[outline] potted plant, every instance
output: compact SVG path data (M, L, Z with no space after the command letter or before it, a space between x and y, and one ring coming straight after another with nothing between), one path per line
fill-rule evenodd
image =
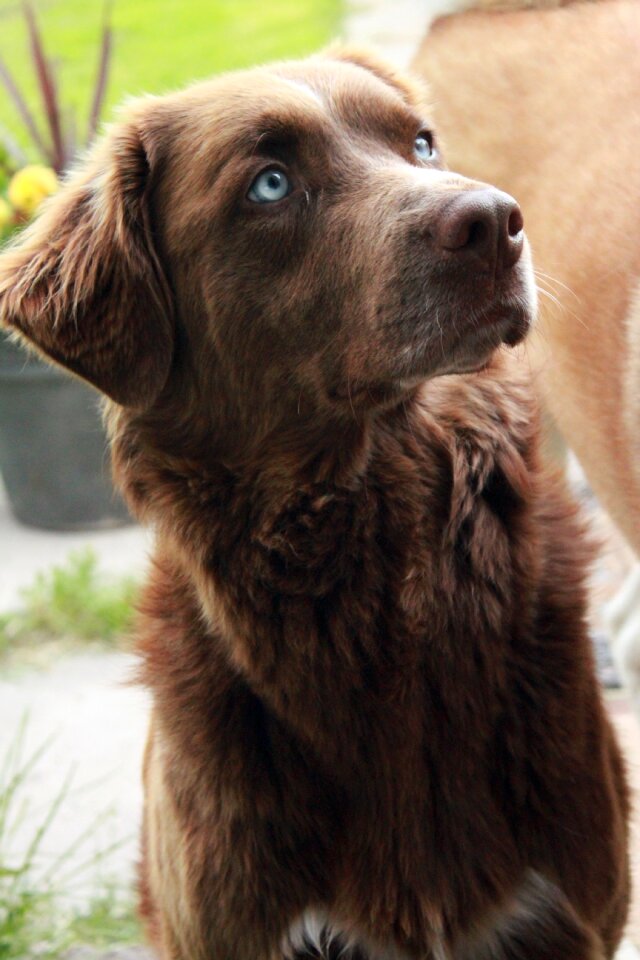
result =
M37 359L0 332L0 468L13 513L23 523L49 529L87 529L120 525L129 518L125 506L112 489L106 440L98 409L98 396L91 388ZM66 169L77 151L69 111L62 111L53 66L44 49L41 36L32 8L25 2L24 9L31 50L49 136L41 134L35 118L4 63L0 59L0 78L10 95L44 164L26 164L20 153L5 136L0 147L0 244L31 218L44 198L57 189L58 177ZM97 77L90 115L87 142L94 138L104 98L111 51L111 29L105 16Z

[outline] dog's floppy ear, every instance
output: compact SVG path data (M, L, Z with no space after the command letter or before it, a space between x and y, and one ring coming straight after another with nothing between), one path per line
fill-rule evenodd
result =
M149 405L166 382L172 359L174 342L171 292L154 249L148 200L151 170L150 150L139 123L132 120L114 128L78 171L47 204L38 219L24 231L17 243L0 256L0 323L24 335L41 353L82 377L122 405L141 407Z

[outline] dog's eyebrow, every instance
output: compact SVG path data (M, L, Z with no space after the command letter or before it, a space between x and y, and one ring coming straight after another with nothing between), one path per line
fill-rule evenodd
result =
M267 118L262 122L257 123L255 130L248 134L245 141L248 151L252 154L269 154L282 150L295 148L300 139L301 131L296 124L283 121L278 121L271 118Z
M378 99L367 109L363 109L361 101L357 98L347 95L342 98L338 108L344 123L354 130L363 133L374 133L386 140L403 141L417 133L420 128L429 125L423 116L398 98L384 102Z
M304 112L297 113L293 115L289 112L283 115L272 111L268 111L255 117L252 127L244 131L243 138L243 144L250 153L268 153L278 149L294 148L302 140L309 137L320 137L326 133L326 120L322 117Z

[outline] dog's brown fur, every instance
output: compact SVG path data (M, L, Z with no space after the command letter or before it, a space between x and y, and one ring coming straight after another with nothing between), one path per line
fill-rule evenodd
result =
M478 185L418 164L411 147L427 108L414 88L374 60L338 53L229 78L136 106L13 251L0 258L0 316L45 352L107 392L116 476L134 511L157 531L155 563L142 605L138 642L155 707L147 754L142 900L151 939L166 960L265 960L312 950L294 930L303 912L314 909L337 937L328 954L351 942L355 957L475 960L602 960L612 956L627 912L626 791L619 755L601 705L584 620L585 544L556 478L543 476L538 464L536 415L526 386L499 342L518 342L528 324L526 271L522 261L488 276L438 249L433 239L452 202ZM247 185L260 169L275 161L286 163L304 185L276 210L256 210L246 198Z

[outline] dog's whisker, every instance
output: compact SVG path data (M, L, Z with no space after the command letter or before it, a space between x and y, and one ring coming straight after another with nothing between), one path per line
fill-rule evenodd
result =
M358 421L357 420L355 409L353 403L351 392L351 380L350 375L347 375L347 392L350 406L354 420L354 421Z
M554 286L544 279L534 274L534 275L538 289L543 289L548 292L553 294L554 296L559 297L559 293Z
M554 295L538 284L535 285L538 292L556 305L558 309L577 321L584 329L588 329L588 325L580 316L570 309L567 305L563 303Z
M435 319L437 327L439 331L441 351L443 361L446 361L446 357L444 345L444 333L442 324L439 315L439 309L436 304L435 311Z
M582 302L573 289L559 279L545 273L534 267L533 271L536 278L545 280L549 283L561 287L569 293L578 303Z
M544 288L537 284L536 287L538 293L545 297L555 304L562 310L566 309L559 299L553 294Z

